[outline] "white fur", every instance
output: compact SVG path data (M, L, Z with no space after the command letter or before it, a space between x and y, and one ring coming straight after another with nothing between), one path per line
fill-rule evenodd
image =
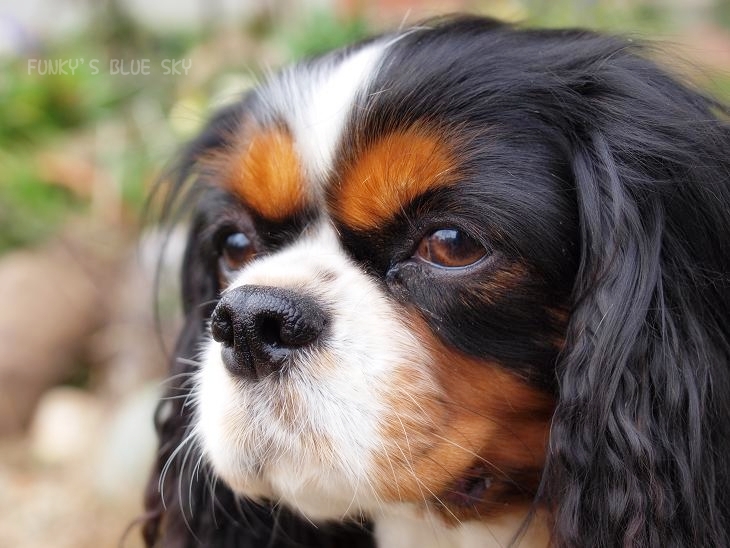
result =
M382 548L501 548L507 546L518 548L546 548L549 543L549 534L543 516L539 515L533 519L529 528L516 544L511 544L527 513L527 509L521 507L488 522L467 522L453 526L448 526L438 517L409 505L402 504L390 509L376 520L375 535L378 546Z

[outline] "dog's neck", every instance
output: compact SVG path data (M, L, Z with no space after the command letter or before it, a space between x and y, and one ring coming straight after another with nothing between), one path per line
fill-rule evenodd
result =
M375 535L378 548L502 548L508 546L523 548L547 548L550 543L550 535L544 514L538 513L530 520L523 534L517 536L521 530L529 511L526 507L517 508L498 517L480 521L474 520L451 525L432 513L403 504L393 508L375 520Z

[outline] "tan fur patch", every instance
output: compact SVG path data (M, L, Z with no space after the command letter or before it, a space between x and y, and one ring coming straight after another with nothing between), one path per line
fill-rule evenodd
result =
M360 230L376 229L399 212L413 199L431 189L452 184L455 180L455 163L445 133L418 126L390 133L362 151L353 162L346 166L333 197L332 207L336 218L353 229Z
M378 463L384 497L389 500L416 502L441 514L448 521L491 518L513 509L515 504L529 503L537 488L543 465L550 421L555 402L551 396L529 385L498 365L473 358L447 347L434 336L419 316L412 314L408 320L432 356L432 362L424 373L407 368L400 371L389 399L389 415L384 425L382 437L386 442ZM479 500L467 505L453 503L454 485L461 481L476 464L492 482Z
M214 174L221 180L223 186L242 200L246 205L265 218L274 221L280 221L294 214L305 205L306 198L305 183L302 166L291 135L283 128L275 127L268 129L244 132L225 153L219 153L206 162L213 165Z

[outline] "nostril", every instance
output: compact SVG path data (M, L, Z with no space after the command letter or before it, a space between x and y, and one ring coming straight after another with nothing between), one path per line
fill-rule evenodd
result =
M224 306L218 306L215 310L211 318L211 334L214 340L227 346L233 346L235 341L233 324L230 312Z
M279 348L282 344L281 331L282 333L282 327L279 319L272 317L264 317L260 319L258 329L259 336L262 343L273 348Z

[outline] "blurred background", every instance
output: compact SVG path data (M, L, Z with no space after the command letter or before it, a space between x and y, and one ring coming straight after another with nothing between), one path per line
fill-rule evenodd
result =
M730 0L311 0L161 0L0 0L0 547L59 547L140 546L137 529L123 539L125 529L141 511L141 494L155 446L151 417L179 320L176 270L183 244L182 230L157 227L154 200L146 208L148 194L177 147L196 132L213 109L235 99L265 71L371 34L442 13L467 11L545 26L581 25L664 41L668 65L691 76L720 97L730 100Z

